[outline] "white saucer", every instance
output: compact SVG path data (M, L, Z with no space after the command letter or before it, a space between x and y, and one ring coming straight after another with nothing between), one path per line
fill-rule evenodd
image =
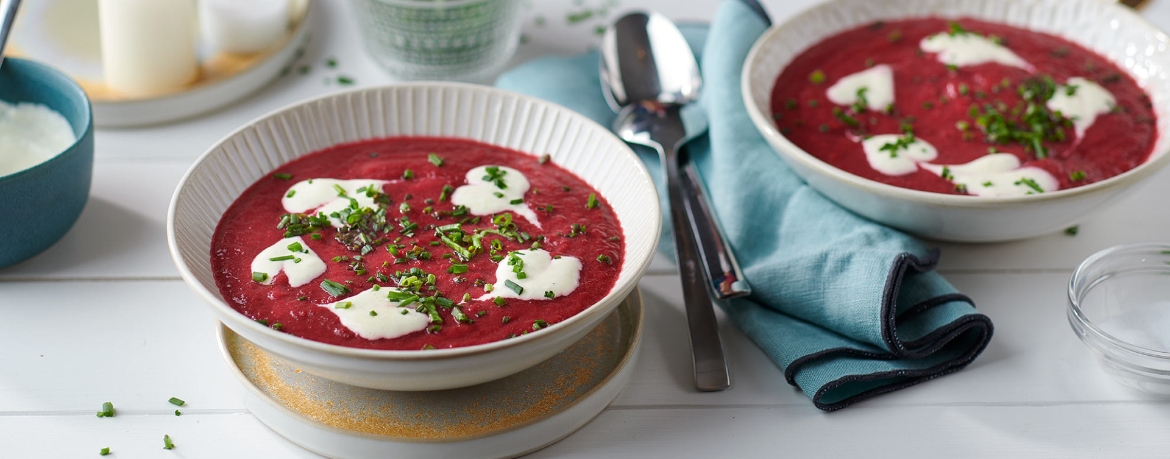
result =
M199 52L202 59L200 78L176 92L148 97L134 97L118 93L105 86L101 62L97 9L97 2L93 0L40 0L32 2L24 2L7 49L8 55L33 59L50 65L73 77L86 91L92 103L95 127L131 127L169 122L205 113L227 105L257 90L285 71L300 54L308 41L312 0L296 0L288 34L283 42L267 51L250 55Z

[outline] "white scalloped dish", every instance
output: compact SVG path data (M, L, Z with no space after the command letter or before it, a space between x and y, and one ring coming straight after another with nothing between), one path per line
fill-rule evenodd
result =
M580 339L610 313L633 289L649 264L657 244L661 214L648 172L629 147L605 128L565 108L533 98L486 87L460 84L415 83L343 92L292 105L259 118L219 141L192 166L175 191L168 219L168 235L173 257L185 281L208 302L216 317L236 333L275 356L313 374L350 385L387 390L434 390L468 386L504 377L541 362ZM448 349L420 350L374 350L328 344L297 337L255 322L227 304L216 285L210 261L213 234L224 211L252 184L293 159L334 146L366 140L397 137L437 137L472 140L532 155L534 163L541 154L548 154L551 162L581 178L604 197L619 220L624 239L624 259L614 287L604 297L581 312L541 331L501 341Z
M1054 232L1090 218L1170 162L1170 72L1170 38L1133 12L1112 2L1089 0L834 0L811 9L762 34L749 54L742 73L742 94L753 122L785 162L815 189L847 209L878 222L927 238L966 242L986 242L1022 239ZM921 191L881 183L854 175L832 166L794 144L776 128L770 102L777 77L798 55L828 37L876 21L927 17L970 18L1056 35L1101 55L1128 74L1152 98L1157 136L1149 160L1126 172L1091 184L1031 195L1003 197L979 197Z

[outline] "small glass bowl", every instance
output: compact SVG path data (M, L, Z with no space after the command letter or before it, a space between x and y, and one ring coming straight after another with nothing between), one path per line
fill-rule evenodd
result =
M1170 397L1170 243L1138 243L1112 247L1093 254L1080 264L1070 280L1068 294L1069 300L1068 319L1075 333L1092 351L1104 370L1124 385L1145 392Z
M367 52L384 70L400 80L450 80L485 82L506 65L517 47L521 30L520 0L350 0Z

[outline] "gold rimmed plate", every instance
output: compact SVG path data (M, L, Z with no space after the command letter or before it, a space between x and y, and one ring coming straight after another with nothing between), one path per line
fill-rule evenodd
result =
M643 313L640 292L636 290L593 330L570 347L534 367L502 379L470 387L438 391L387 391L350 386L311 375L276 359L219 323L217 334L224 357L247 390L246 403L250 411L275 432L310 451L330 457L352 459L394 457L513 457L534 451L561 440L593 419L616 397L630 377L642 339Z

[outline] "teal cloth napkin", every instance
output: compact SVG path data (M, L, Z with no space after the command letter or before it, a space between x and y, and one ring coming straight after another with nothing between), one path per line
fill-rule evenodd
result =
M993 327L989 317L976 312L972 302L933 270L939 255L911 237L848 212L810 188L784 164L751 123L740 93L740 73L750 47L767 27L767 21L738 0L724 0L710 26L682 27L700 61L705 82L700 102L710 118L709 133L687 144L685 150L701 171L722 225L754 290L752 296L719 304L733 320L783 371L788 382L800 388L820 410L836 410L866 398L903 388L961 369L978 357L990 340ZM496 86L560 103L609 127L615 116L604 101L598 78L598 54L592 52L579 56L537 59L500 76ZM659 196L663 196L658 157L648 149L637 149L659 185ZM669 255L674 251L667 227L660 250Z

